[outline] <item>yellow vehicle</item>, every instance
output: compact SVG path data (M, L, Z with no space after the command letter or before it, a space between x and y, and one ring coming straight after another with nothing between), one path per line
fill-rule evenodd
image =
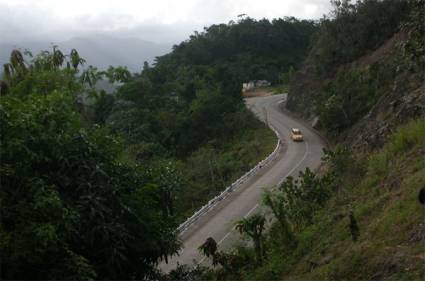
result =
M303 136L301 132L298 128L292 128L291 131L291 139L294 141L303 141Z

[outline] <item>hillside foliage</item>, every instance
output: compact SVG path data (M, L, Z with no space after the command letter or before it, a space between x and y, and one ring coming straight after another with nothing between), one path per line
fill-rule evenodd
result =
M122 160L123 146L119 138L110 134L106 128L89 125L80 101L83 94L88 95L94 91L84 78L88 73L78 76L81 60L71 56L69 60L62 55L58 49L35 56L30 62L24 62L20 52L14 50L7 78L8 92L1 97L0 111L1 129L1 189L0 193L1 207L0 242L2 278L9 279L124 279L143 278L154 273L154 264L179 250L179 245L175 232L176 223L174 217L163 211L159 175L146 173L138 166Z
M308 117L318 116L321 128L331 137L339 136L348 130L369 112L378 101L395 89L399 91L409 91L419 87L422 80L424 60L423 43L425 39L423 31L424 2L420 0L403 1L393 0L379 1L375 0L353 1L332 1L333 11L321 20L318 30L313 37L310 52L301 69L290 82L288 108L299 112Z
M331 1L333 8L330 16L323 18L320 23L320 28L313 41L312 52L314 53L313 62L318 73L324 76L328 75L332 71L339 65L351 62L382 45L388 39L400 28L400 23L407 18L409 7L409 1L389 0L377 1L379 0L367 0L354 2L349 0L344 0L340 1Z
M129 81L120 87L115 97L105 96L95 105L95 119L102 123L125 140L130 160L136 163L147 164L163 160L170 161L184 174L184 187L174 194L179 201L177 215L181 217L188 216L203 204L272 151L275 141L275 136L246 109L241 93L241 83L254 79L267 79L274 82L298 64L307 53L310 38L316 27L314 22L292 18L259 21L246 17L234 22L206 27L203 32L196 32L187 40L175 46L170 54L157 58L155 65L151 66L145 63L142 72L133 76Z
M209 269L197 268L196 274L205 280L422 280L425 275L423 264L424 221L423 200L425 177L424 147L425 131L423 115L424 35L424 1L363 0L359 1L333 1L334 11L319 22L318 32L314 35L309 55L300 70L291 79L290 96L297 104L293 107L301 112L317 116L324 132L332 137L333 145L324 151L323 166L317 173L307 169L294 178L288 176L282 185L264 193L263 203L267 210L264 214L255 214L270 219L270 225L261 232L261 239L239 244L231 249L216 249L217 256L225 254L233 260L221 268ZM339 137L350 132L362 125L371 126L364 120L378 104L392 106L407 101L414 101L405 106L411 110L397 112L396 122L389 124L385 118L390 114L395 115L395 111L373 111L386 133L383 145L360 151L348 145L351 140L339 143ZM369 56L389 40L397 41L385 55ZM291 92L291 88L296 88L297 92ZM384 98L386 103L379 104ZM373 136L378 132L369 132Z
M353 155L345 146L326 151L324 159L329 168L325 174L319 175L307 170L299 174L299 180L292 192L286 193L289 187L294 185L294 180L290 177L276 190L265 194L264 202L275 222L263 232L262 241L263 256L262 263L258 263L258 249L249 244L240 245L224 252L216 249L217 257L224 254L232 260L222 267L212 271L206 268L198 268L194 271L180 268L188 276L196 276L203 280L365 280L377 279L390 280L421 280L425 273L421 256L423 252L423 207L418 199L419 192L425 182L425 164L423 155L425 123L423 119L411 121L397 130L382 149L368 155ZM304 202L301 206L295 202ZM308 195L309 201L304 201Z

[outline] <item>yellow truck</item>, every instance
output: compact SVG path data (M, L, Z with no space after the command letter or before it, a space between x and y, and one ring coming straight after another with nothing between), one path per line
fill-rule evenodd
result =
M291 131L291 139L296 142L303 141L303 136L301 132L298 128L292 128Z

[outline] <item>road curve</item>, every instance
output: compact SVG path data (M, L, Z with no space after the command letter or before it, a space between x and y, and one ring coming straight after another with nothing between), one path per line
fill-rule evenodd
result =
M181 237L184 246L179 255L169 259L168 264L162 262L159 266L165 273L177 267L177 263L182 264L193 265L204 263L205 259L199 254L198 248L208 237L212 237L218 242L220 249L225 249L236 242L240 236L232 229L235 222L256 212L260 211L261 207L260 203L262 190L266 188L270 188L278 184L285 178L290 175L294 176L307 167L314 169L320 165L322 153L322 148L326 146L324 140L305 124L290 117L279 109L279 103L283 101L284 95L265 96L246 99L247 106L261 119L268 122L279 133L282 145L275 160L250 179L244 183L230 196L221 202L189 228ZM289 138L291 127L301 128L305 141L298 143L292 142Z

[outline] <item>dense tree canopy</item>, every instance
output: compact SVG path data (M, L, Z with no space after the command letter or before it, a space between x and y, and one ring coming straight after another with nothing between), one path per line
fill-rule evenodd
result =
M132 79L120 89L117 97L120 101L111 106L109 118L100 116L98 120L105 120L116 130L122 132L132 140L160 143L162 147L180 157L186 155L213 138L217 139L237 133L242 118L247 118L241 96L241 84L252 79L265 79L275 82L285 73L300 63L307 52L311 36L316 29L314 22L292 18L278 19L271 21L264 19L259 21L249 18L226 24L214 25L205 28L203 32L196 32L187 40L175 46L170 54L158 58L154 67L144 66L143 72Z
M278 82L278 75L289 70L290 66L296 66L301 63L309 47L311 35L316 31L316 24L311 21L292 18L276 19L270 21L266 19L258 20L247 17L240 20L236 23L214 25L205 28L203 32L196 32L187 40L173 47L173 52L158 59L157 66L161 69L170 64L177 68L184 68L190 66L196 66L198 70L207 70L212 68L227 69L234 77L239 82L257 79L266 79L274 82ZM169 72L169 76L173 77L177 73Z
M265 139L256 133L259 128L264 128L245 107L241 93L242 83L254 79L266 79L276 82L300 63L307 52L311 35L316 29L315 22L290 18L258 21L250 18L245 18L238 21L207 27L201 33L196 32L187 40L175 46L170 54L157 58L155 65L149 66L146 62L141 73L135 75L119 88L115 97L103 96L95 106L95 120L104 124L124 139L127 145L128 155L135 163L149 163L168 159L181 164L180 168L185 176L185 188L175 195L179 198L192 198L183 202L177 214L196 208L245 171L258 160L262 152L260 139Z
M160 183L154 174L146 174L141 168L121 161L123 150L119 140L102 127L88 125L78 98L86 91L77 76L77 68L61 68L62 62L56 62L55 49L53 53L45 52L28 63L23 63L22 57L14 54L22 63L11 62L13 71L7 80L9 87L8 94L1 97L0 103L1 153L0 157L1 189L0 193L1 207L0 242L2 279L121 279L142 278L149 274L158 260L177 251L178 245L174 232L175 224L172 216L164 216L160 204Z

